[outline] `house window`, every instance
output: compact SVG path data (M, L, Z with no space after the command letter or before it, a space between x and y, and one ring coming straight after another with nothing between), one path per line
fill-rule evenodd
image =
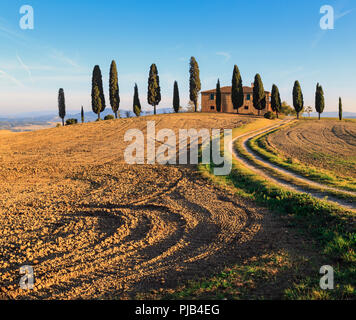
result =
M247 110L250 108L247 106L245 106L244 109Z
M213 110L216 108L213 106L210 107L212 111Z
M249 102L251 99L251 95L249 94L247 94L246 98Z
M215 99L215 95L214 94L210 94L210 100L214 100Z

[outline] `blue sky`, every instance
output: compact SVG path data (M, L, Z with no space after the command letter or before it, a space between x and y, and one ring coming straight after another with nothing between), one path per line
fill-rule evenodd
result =
M30 0L26 1L0 0L0 116L33 111L57 111L57 94L60 87L65 89L67 109L78 112L81 105L90 110L91 75L94 65L99 64L103 74L107 100L108 75L111 60L115 59L118 65L122 109L131 109L134 83L138 83L141 101L145 110L151 109L146 100L147 80L150 64L156 63L160 74L162 91L162 101L159 107L171 107L174 80L178 80L183 107L188 104L188 83L189 57L195 56L200 66L203 90L214 88L218 77L223 85L230 85L233 65L238 64L245 85L250 85L256 73L260 73L266 90L271 90L273 82L279 86L282 99L291 103L292 84L298 79L303 89L306 105L314 105L315 83L320 82L324 89L326 101L326 111L337 111L338 97L342 97L345 111L356 111L356 0L314 0L286 1L278 0L220 1L212 0L128 1ZM326 4L333 6L336 20L334 30L321 30L319 24L321 18L320 7ZM34 8L34 30L22 30L19 26L20 15L19 10L26 3Z

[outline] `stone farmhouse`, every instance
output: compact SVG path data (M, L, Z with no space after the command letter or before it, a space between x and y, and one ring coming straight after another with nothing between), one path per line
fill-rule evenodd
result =
M242 114L258 115L258 110L254 108L253 103L253 83L251 87L243 86L244 98L244 105L239 109L239 113ZM216 107L216 89L201 92L201 100L202 112L210 112L212 113L217 112ZM226 113L237 113L237 110L233 106L231 98L231 86L226 86L221 88L221 97L222 103L221 112ZM273 112L272 111L271 106L271 95L269 91L265 91L266 95L266 109L259 111L262 116L269 111Z

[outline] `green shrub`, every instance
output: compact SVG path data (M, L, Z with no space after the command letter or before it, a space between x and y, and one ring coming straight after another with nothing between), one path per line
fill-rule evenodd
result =
M66 122L67 127L69 125L73 125L78 123L78 120L76 119L67 119Z
M104 118L104 120L113 120L116 118L112 115L106 115Z
M271 120L276 119L276 116L273 112L269 111L263 116L267 119L273 119Z
M284 101L282 104L280 112L282 113L280 114L283 114L287 116L295 116L296 114L295 109L293 107L289 106L287 102Z

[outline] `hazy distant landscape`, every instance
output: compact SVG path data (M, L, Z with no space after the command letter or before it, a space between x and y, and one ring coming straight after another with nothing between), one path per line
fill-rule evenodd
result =
M41 113L30 113L22 115L7 116L0 116L0 130L9 130L15 132L22 132L31 131L53 127L55 127L57 123L61 123L61 119L53 113L47 112ZM97 115L90 111L91 112L85 112L85 122L89 122L96 121ZM120 110L120 118L134 117L134 112L127 110ZM80 122L81 117L80 113L73 113L68 113L67 117L76 119ZM170 108L162 108L156 111L160 114L172 113L174 111ZM111 109L108 109L102 112L103 117L112 113ZM149 111L143 111L142 114L143 116L153 114Z
M0 116L0 130L9 130L15 132L22 132L31 131L53 127L58 123L62 122L58 116L52 113L51 115L49 112L28 113L23 115L18 115L6 117L4 116ZM97 115L90 111L91 112L85 112L85 122L91 122L97 120ZM134 115L132 111L126 110L120 110L120 117L122 118L133 117ZM338 112L325 112L322 117L329 118L338 118ZM173 112L172 108L162 108L157 110L157 114L167 114ZM355 119L356 117L356 113L352 112L344 112L344 118ZM67 118L74 118L80 120L80 113L73 113L68 114ZM103 117L112 113L111 109L108 109L102 112ZM143 116L153 114L149 111L143 111L142 114ZM317 117L317 113L314 112L310 114L311 117ZM309 116L304 114L305 118Z

